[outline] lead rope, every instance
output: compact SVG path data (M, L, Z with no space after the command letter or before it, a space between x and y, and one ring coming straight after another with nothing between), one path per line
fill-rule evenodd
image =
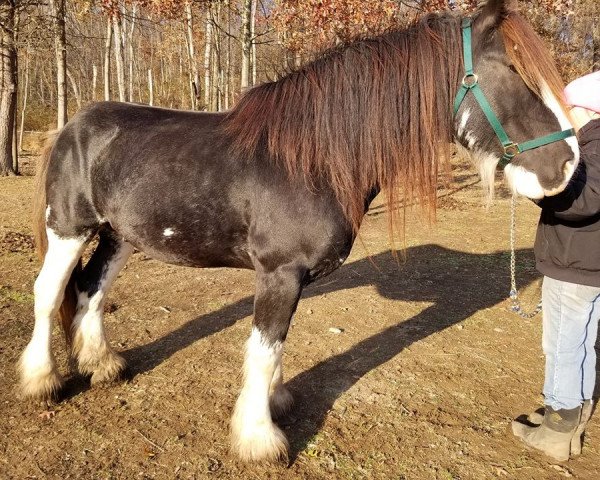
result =
M517 196L513 194L511 202L510 235L510 251L511 255L510 260L511 288L510 292L511 306L511 310L522 318L526 319L530 319L536 316L542 309L542 302L541 298L535 309L531 312L526 312L522 307L519 299L516 281L516 255L515 251L516 213Z

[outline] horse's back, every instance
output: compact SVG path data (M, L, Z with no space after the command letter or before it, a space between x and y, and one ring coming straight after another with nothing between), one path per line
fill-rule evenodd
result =
M53 179L59 187L49 205L68 205L63 215L78 211L71 224L108 225L127 241L155 258L171 263L207 267L228 266L254 268L257 262L269 265L302 260L315 277L323 273L312 268L324 256L332 256L332 263L325 270L337 267L352 243L347 224L331 191L325 188L317 195L302 182L288 178L287 173L264 155L242 159L230 153L228 137L220 127L225 115L180 111L126 104L106 102L93 105L76 115L60 134L53 152Z

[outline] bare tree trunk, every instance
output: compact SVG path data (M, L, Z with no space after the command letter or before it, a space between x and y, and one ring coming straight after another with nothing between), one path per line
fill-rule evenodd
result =
M592 48L593 52L592 57L592 71L600 71L600 18L597 18L597 21L594 21L592 28Z
M221 60L223 58L222 51L222 32L221 28L216 28L213 34L214 42L214 46L213 50L214 54L213 59L213 100L212 111L218 111L222 110L223 98L223 70ZM213 19L217 27L221 25L222 6L220 2L215 2L214 9Z
M134 79L134 56L133 37L136 21L137 5L135 2L132 7L130 27L128 33L128 60L129 74L128 83L129 103L134 101L133 83Z
M80 110L82 106L80 92L78 86L74 77L69 69L68 68L66 72L68 78L71 83L72 88L76 101L78 110L79 108Z
M46 92L44 79L41 75L39 78L39 87L40 99L42 103L42 104L46 104Z
M211 65L211 102L210 111L219 111L220 107L220 69L221 47L221 38L219 26L220 8L220 3L216 1L213 6L212 19L214 24L212 41L213 43Z
M209 4L207 8L206 26L205 33L205 41L204 64L204 107L206 110L210 110L211 98L211 68L212 46L212 39L213 35L212 30L212 21L211 8Z
M23 138L24 128L25 114L27 107L28 98L29 82L29 73L30 55L29 46L27 46L25 53L25 70L24 75L23 96L21 112L21 116L19 133L18 150L22 152Z
M186 38L187 42L190 83L192 106L192 110L197 110L201 93L200 88L198 66L195 54L193 30L193 14L191 1L187 0L185 5L186 19Z
M251 73L251 61L252 39L251 32L253 0L243 0L242 6L241 29L241 44L242 50L241 73L241 80L240 85L242 90L248 87L250 83Z
M92 66L92 92L91 98L94 103L97 99L97 85L98 69L96 64L95 64L93 65Z
M227 11L226 10L227 18L227 33L226 40L227 44L226 53L225 63L224 98L225 96L224 105L224 109L229 109L230 103L230 99L231 91L230 87L232 74L231 76L231 9L230 0L226 0L225 4Z
M112 21L110 16L107 21L107 34L105 42L104 55L103 75L104 75L104 101L110 101L111 94L110 81L111 74L110 67L110 58L112 38Z
M255 34L256 26L256 18L257 4L257 0L252 0L251 17L250 31L251 43L251 61L252 81L252 85L255 85L257 81L257 56L256 33Z
M124 61L122 37L122 23L120 14L115 14L112 18L113 23L115 60L116 67L117 81L119 96L119 101L124 102L126 101L124 66Z
M16 81L14 103L15 107L13 125L12 151L13 163L13 171L17 176L19 173L19 152L17 142L17 110L19 90L19 80L18 76L19 68L19 59L16 50L19 43L18 32L19 34L19 25L21 17L18 11L15 10L13 32L13 43L15 47L14 69ZM16 1L14 6L17 6Z
M152 69L148 69L148 79L149 99L149 105L152 106L154 105L154 97L153 84L153 80Z
M142 65L142 63L139 59L143 58L141 47L141 43L138 39L137 45L136 66L135 71L136 77L137 97L139 103L143 103L142 82L143 78L141 73L146 65ZM150 65L152 65L152 60L150 60Z
M15 8L15 0L8 0L0 3L0 175L16 175L13 164L13 141L16 112L17 80L16 63L17 54L14 36Z
M161 94L164 98L165 94L165 87L166 83L165 78L166 78L164 60L161 56L159 60L160 64L161 82L160 81Z
M54 18L54 33L56 54L57 76L57 128L62 128L67 123L68 117L67 104L68 104L67 81L66 35L65 26L65 0L50 0L50 3Z
M279 39L279 43L284 50L284 56L283 60L284 64L284 70L287 72L291 70L293 66L293 58L290 50L286 47L287 43L287 32L283 31L280 35Z

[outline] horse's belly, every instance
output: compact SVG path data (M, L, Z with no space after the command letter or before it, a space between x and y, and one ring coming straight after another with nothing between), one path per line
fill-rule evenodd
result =
M139 239L127 240L131 243L138 249L154 259L170 264L193 267L206 268L228 267L237 268L254 268L244 245L231 246L227 247L211 244L203 244L202 242L191 244L187 241L179 242L175 240L170 242L157 242L147 241Z
M247 235L245 226L231 220L218 222L215 218L199 217L188 211L189 215L154 215L142 219L140 215L133 221L136 216L124 217L110 221L112 228L138 249L155 259L171 264L196 267L214 268L218 267L253 268L247 246Z

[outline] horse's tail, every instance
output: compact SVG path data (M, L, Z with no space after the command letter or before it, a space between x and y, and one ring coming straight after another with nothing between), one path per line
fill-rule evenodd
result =
M48 169L50 163L51 153L58 136L59 130L49 132L49 135L37 165L33 204L33 228L34 240L37 254L41 261L43 262L48 249L48 239L46 229L46 212L47 208L46 187L46 181ZM75 280L82 267L80 259L74 270L65 289L63 300L58 314L65 336L68 345L71 345L71 326L75 315L77 304L77 296Z

